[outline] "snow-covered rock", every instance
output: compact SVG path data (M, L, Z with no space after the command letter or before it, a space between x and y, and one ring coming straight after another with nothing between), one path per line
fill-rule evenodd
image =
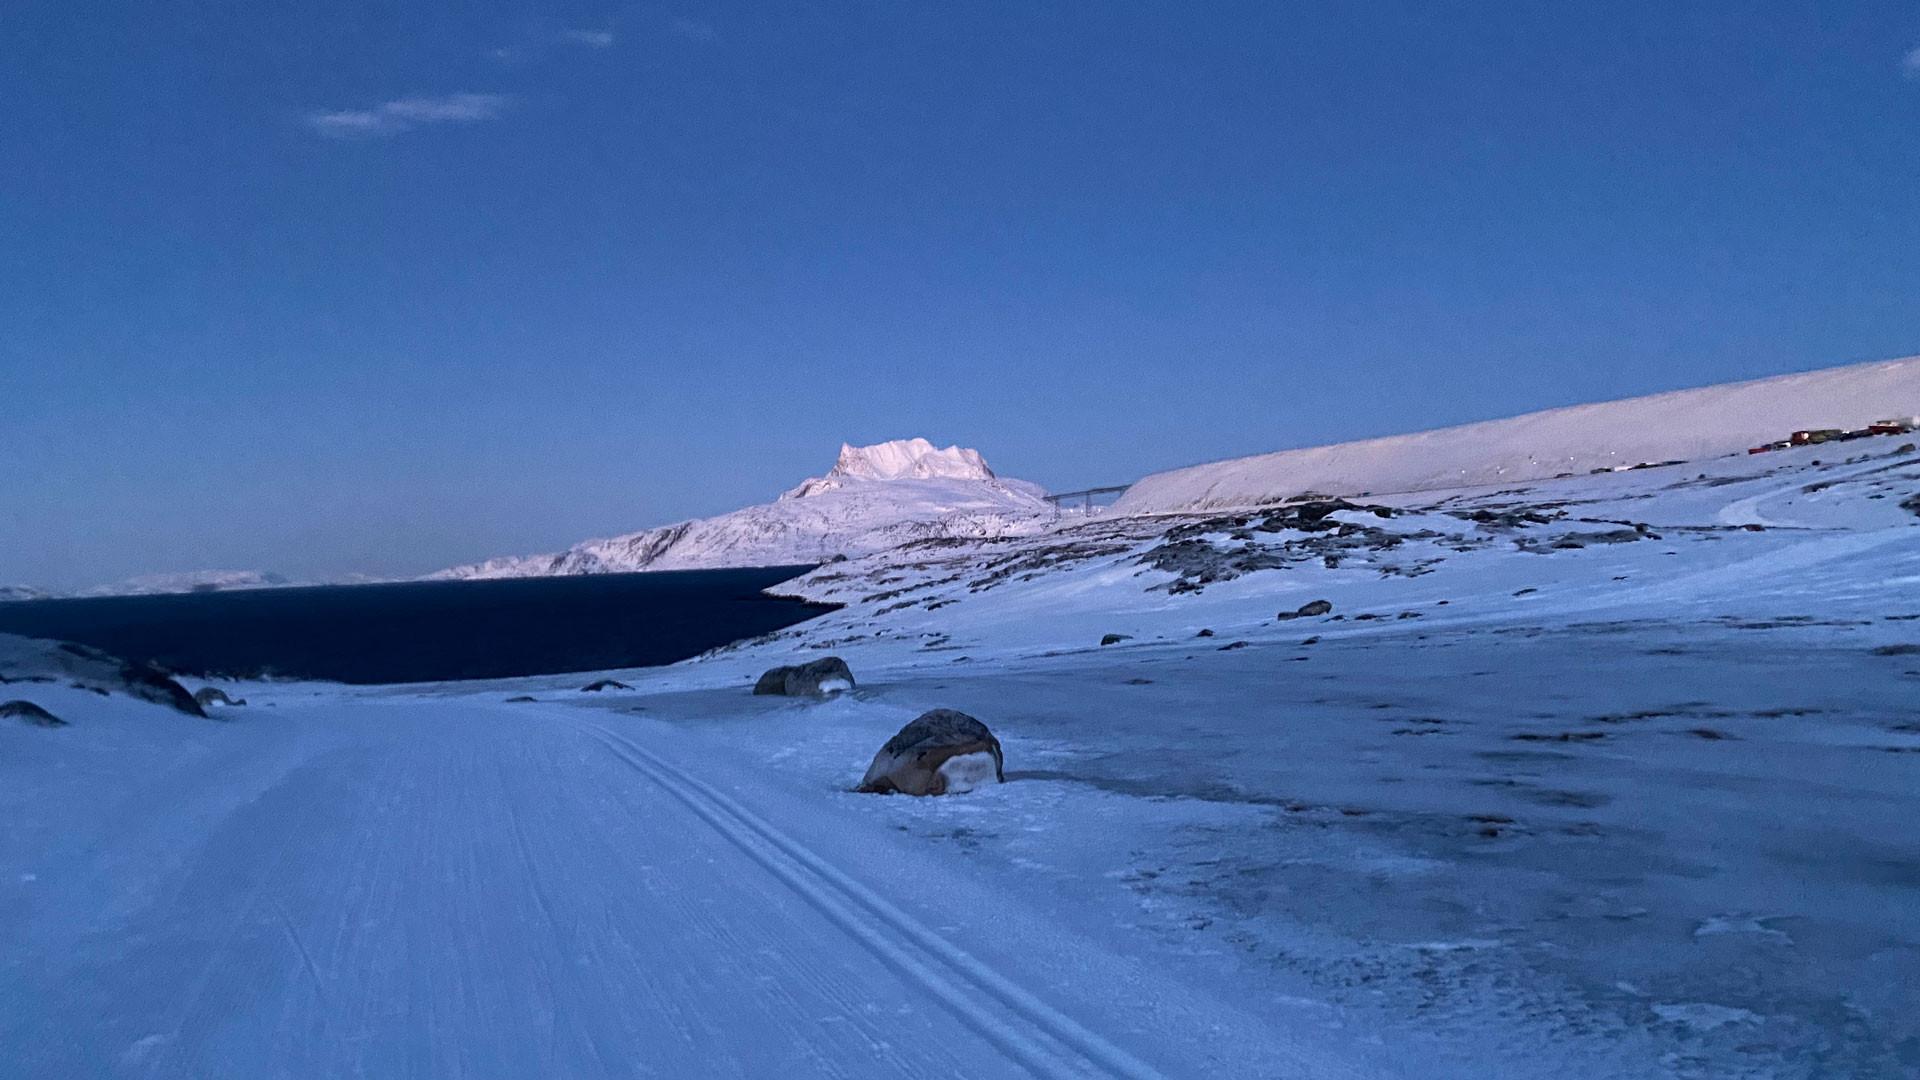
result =
M1857 429L1884 418L1904 418L1920 412L1920 356L1536 412L1510 418L1376 439L1285 451L1182 468L1143 477L1124 494L1110 513L1117 516L1259 505L1310 492L1326 495L1383 494L1505 483L1670 461L1716 457L1785 438L1797 429Z
M721 515L583 543L560 553L495 559L437 572L431 579L478 579L796 564L827 561L837 555L863 555L919 540L942 538L975 539L1036 533L1058 517L1037 485L996 476L977 451L956 447L937 449L921 438L860 447L843 446L833 469L790 490L775 501Z

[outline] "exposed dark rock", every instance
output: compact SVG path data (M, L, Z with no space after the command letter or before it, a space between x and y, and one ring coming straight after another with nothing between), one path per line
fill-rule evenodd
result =
M1131 639L1131 635L1114 633L1110 633L1103 636L1100 641L1101 646L1108 646Z
M1004 782L1004 760L1000 742L982 722L957 710L938 708L926 712L904 727L879 750L857 789L867 793L923 795L947 794L951 778L943 769L949 760L963 755L985 753L991 756L996 781Z
M801 696L823 696L854 688L856 682L847 664L838 656L829 656L803 664L774 668L764 673L756 682L753 693L757 695Z
M582 692L599 692L609 690L632 690L630 686L616 680L604 679L590 683L582 688Z
M1879 656L1893 656L1920 655L1920 644L1903 643L1878 647L1872 650L1873 654Z
M1551 551L1580 549L1591 545L1628 543L1646 539L1658 539L1657 535L1640 528L1623 528L1610 530L1568 532L1545 540L1523 539L1517 542L1520 550L1536 553L1546 553Z
M1542 513L1537 510L1521 509L1479 509L1471 511L1453 512L1453 516L1479 524L1505 528L1522 528L1531 525L1552 523L1557 517Z
M33 726L48 728L67 726L67 722L55 716L37 704L23 700L13 700L0 704L0 719L17 719Z
M245 706L245 699L233 699L220 688L208 686L202 688L194 693L194 700L204 709L212 705L231 706Z
M1209 638L1215 636L1215 632L1209 628L1200 629L1195 636L1201 638Z
M1308 602L1291 612L1281 612L1276 617L1283 620L1298 618L1323 616L1332 612L1333 606L1329 601L1321 599Z
M528 695L519 695L505 699L505 703L530 703L538 701L535 697Z

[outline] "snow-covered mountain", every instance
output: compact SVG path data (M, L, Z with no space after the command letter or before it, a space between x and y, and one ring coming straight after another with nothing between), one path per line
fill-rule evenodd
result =
M1135 483L1112 509L1116 516L1260 505L1308 492L1337 495L1376 494L1507 483L1675 460L1699 460L1786 438L1794 429L1859 428L1883 418L1905 418L1920 413L1920 356L1563 408L1424 432L1239 458L1156 473Z
M1029 534L1046 528L1057 516L1038 485L996 476L977 451L954 446L940 449L916 437L863 447L843 446L834 467L824 476L809 479L770 502L722 515L582 543L560 553L495 559L440 571L432 579L478 579L791 564L826 561L837 555L857 556L928 538L977 538Z
M34 600L50 598L50 594L43 590L28 586L16 585L0 585L0 602Z
M839 489L849 482L912 479L934 479L992 481L998 479L977 451L954 446L939 450L922 437L859 447L843 444L833 469L823 477L809 479L781 496L783 500L809 497Z

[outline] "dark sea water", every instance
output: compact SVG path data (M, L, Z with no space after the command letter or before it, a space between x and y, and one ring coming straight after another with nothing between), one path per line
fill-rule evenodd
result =
M152 660L180 674L314 678L356 683L385 683L499 677L665 664L815 617L834 608L763 595L761 590L806 572L806 566L477 581L289 588L189 594L0 603L0 632L80 642L131 660Z

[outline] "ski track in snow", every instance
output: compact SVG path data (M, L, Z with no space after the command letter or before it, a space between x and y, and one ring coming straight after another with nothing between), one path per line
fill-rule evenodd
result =
M1162 1074L1058 1012L987 965L918 922L725 795L605 727L591 728L619 758L671 793L699 817L865 945L894 970L907 973L969 1026L1039 1077L1096 1075L1150 1080ZM978 997L990 997L1018 1019L1013 1025L979 1005ZM915 954L916 949L943 963L944 969Z

